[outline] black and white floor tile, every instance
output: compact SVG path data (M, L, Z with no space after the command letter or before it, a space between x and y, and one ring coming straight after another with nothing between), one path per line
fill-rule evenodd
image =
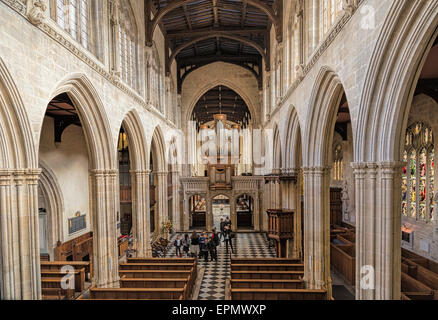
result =
M229 275L231 250L227 255L225 245L223 241L218 248L218 261L210 261L205 263L203 259L199 261L199 266L205 267L205 270L198 298L200 300L225 300L225 283L226 279ZM275 252L273 248L269 248L265 234L255 233L237 233L235 239L233 239L234 251L233 257L250 258L275 258ZM171 247L166 256L169 257L176 257L175 248ZM173 239L177 236L175 234L170 242L173 243Z

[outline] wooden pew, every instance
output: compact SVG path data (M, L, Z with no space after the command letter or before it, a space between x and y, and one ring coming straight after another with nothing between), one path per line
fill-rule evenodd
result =
M75 285L75 291L78 292L83 292L85 289L85 268L81 268L80 270L75 270L73 274ZM60 278L64 278L67 274L61 272L56 270L54 271L50 271L45 270L41 271L41 279Z
M119 270L190 270L193 268L193 264L173 263L123 263L121 264L120 265Z
M231 258L231 264L301 264L300 260L289 259L285 258L257 258L253 259L243 258Z
M259 289L304 289L304 282L301 280L293 280L279 279L281 280L270 279L266 280L262 279L231 279L230 283L231 283L232 288L239 289L252 289L250 288Z
M301 280L304 276L304 271L256 271L252 272L242 271L231 271L231 279L254 279L277 280L281 279L290 280Z
M438 263L430 260L410 251L406 249L402 248L402 257L406 258L415 263L435 273L438 273Z
M71 266L76 270L81 270L83 267L85 270L85 274L86 280L90 281L91 276L92 264L91 262L83 261L48 261L50 262L45 261L41 261L41 271L61 271L62 267L67 266L65 265Z
M44 254L40 254L40 261L50 261L50 255L46 253Z
M234 271L245 271L249 272L258 271L303 271L304 269L304 265L302 264L231 264L231 270Z
M295 289L239 289L231 288L231 296L232 300L327 300L327 292L324 290Z
M402 273L401 276L401 290L405 295L414 300L418 300L411 297L415 295L423 297L431 297L430 301L431 300L432 300L434 296L434 291L429 287L425 285L419 281L404 273Z
M338 272L342 274L345 278L351 285L355 285L355 276L356 278L355 270L356 266L355 251L355 247L351 245L338 245L330 244L330 258L331 264Z
M60 261L75 260L80 260L88 254L91 260L92 254L92 241L93 233L89 232L70 240L63 243L59 242L56 249L56 260ZM88 253L84 254L85 249ZM91 245L91 248L86 246ZM91 238L91 244L89 243ZM80 248L77 248L78 244Z
M73 300L74 298L74 289L51 288L50 288L41 288L42 292L42 300Z
M142 289L134 288L98 288L92 287L89 291L89 297L88 299L81 295L77 300L182 300L184 294L185 288L140 288Z
M133 263L148 264L153 263L151 264L162 263L169 263L176 264L174 263L189 264L196 264L197 260L193 258L128 258L126 263Z
M191 270L119 270L119 277L134 278L186 278L191 276Z
M183 297L184 300L189 300L191 292L188 287L189 276L186 278L171 278L167 279L157 278L151 278L147 279L143 278L124 278L120 279L120 288L153 288L157 289L168 288L184 288Z

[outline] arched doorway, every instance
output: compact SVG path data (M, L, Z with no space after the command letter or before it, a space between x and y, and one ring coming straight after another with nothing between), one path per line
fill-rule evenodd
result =
M92 281L97 287L112 286L118 280L118 264L113 262L118 261L117 246L117 171L115 146L111 136L108 121L98 94L85 76L81 75L74 75L67 78L55 91L48 103L45 115L41 127L39 149L39 158L52 170L58 181L63 199L64 213L62 217L63 233L59 238L59 244L57 248L57 260L89 260L93 262ZM81 248L71 253L62 247L80 242Z
M64 208L63 214L60 218L63 226L63 232L57 239L57 246L53 253L52 260L68 260L85 259L92 260L92 240L90 244L90 251L81 257L75 256L74 252L64 253L63 246L69 246L69 242L87 234L92 238L92 219L90 207L90 198L89 171L90 165L86 139L82 128L82 124L74 104L67 93L62 93L54 98L48 105L40 135L39 155L40 163L44 166L42 170L47 173L50 169L53 180L58 181L60 188L59 192L63 198ZM42 180L39 193L40 220L43 224L40 229L41 235L47 240L53 238L54 234L47 213L53 214L49 209L55 205L47 195L48 187ZM51 235L46 234L50 231Z
M132 213L133 215L132 204L132 186L130 168L131 170L130 154L129 150L130 148L127 135L123 127L122 127L119 133L118 146L119 177L120 187L120 210L119 214L120 228L120 234L123 236L129 236L131 233L133 224Z
M207 216L207 207L206 198L201 195L194 195L190 197L189 204L189 230L206 230Z
M231 219L231 205L230 198L224 195L218 195L213 198L212 203L212 207L213 225L216 229L216 230L220 231L220 225L221 219L225 220L227 217Z
M306 130L304 136L303 151L304 200L305 211L304 216L305 244L312 243L304 248L305 277L310 287L316 289L327 288L328 296L332 296L332 284L330 254L331 250L331 215L331 193L332 177L336 170L332 170L334 161L333 148L334 135L335 129L348 138L348 127L350 122L347 98L341 80L335 72L327 67L323 67L318 75L310 103L307 118ZM355 255L355 244L349 244L352 248L349 253ZM338 167L342 172L343 165L339 163ZM342 206L338 200L337 207ZM355 186L351 179L350 185Z
M150 206L151 232L157 233L161 232L162 225L168 220L168 196L169 192L168 187L168 175L165 157L165 146L163 136L158 126L153 133L151 144L150 159L150 168L151 172L150 179Z
M434 289L434 284L423 278L422 272L418 273L410 272L411 268L419 268L426 267L424 272L430 275L437 275L438 255L438 195L436 186L437 176L435 167L436 161L436 145L438 129L438 30L429 42L428 48L424 54L423 61L417 72L419 79L413 83L414 91L412 100L406 109L407 115L406 129L400 138L401 145L402 168L397 174L401 173L401 202L399 214L401 218L401 280L400 284L402 300L414 300L422 298L421 293L413 294L409 284L413 281L418 281L427 288ZM425 293L422 299L429 299Z
M349 105L344 91L336 112L336 120L333 133L331 155L330 199L330 261L333 297L337 300L354 300L356 275L355 270L356 244L354 197L354 177L352 169L350 165L353 161L354 153L353 135Z
M247 194L244 194L236 198L236 206L237 224L237 228L239 231L252 230L254 229L254 200L252 196Z

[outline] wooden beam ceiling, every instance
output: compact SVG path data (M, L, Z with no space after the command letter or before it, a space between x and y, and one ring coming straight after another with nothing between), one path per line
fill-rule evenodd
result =
M281 42L281 6L277 5L275 0L172 0L145 0L151 8L150 12L153 17L147 21L146 41L148 45L152 45L153 33L157 26L162 26L169 54L165 60L166 75L170 74L172 63L177 62L178 84L179 92L186 75L201 66L218 61L233 63L250 70L258 80L260 87L262 82L263 69L270 70L270 33L271 27L275 28L277 40ZM258 59L253 58L254 54Z

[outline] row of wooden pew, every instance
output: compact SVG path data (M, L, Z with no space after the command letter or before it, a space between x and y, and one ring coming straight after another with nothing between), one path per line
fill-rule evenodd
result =
M45 300L73 300L75 296L75 293L82 293L85 289L85 282L90 281L92 266L90 262L72 261L57 261L53 262L47 261L41 261L41 277L42 299ZM73 270L67 270L65 266L71 266Z
M340 226L338 225L332 225L330 235L331 239L330 248L330 256L331 266L337 270L345 279L350 285L354 286L356 276L355 272L356 268L356 257L355 234L354 228L347 225Z
M401 282L402 300L438 300L438 264L402 248L402 269Z
M438 300L438 263L432 261L412 252L402 248L401 275L401 300ZM337 271L341 273L344 277L351 285L355 285L355 277L356 263L355 254L356 250L355 245L355 232L354 228L347 225L340 226L334 225L331 229L331 264Z
M259 259L231 258L231 267L227 296L230 300L327 300L327 290L314 290L306 289L303 281L304 271L304 266L301 261L286 259Z
M145 259L139 258L128 258L126 263L122 263L119 268L120 282L120 288L98 288L94 287L90 288L89 292L81 295L78 299L81 300L191 300L197 277L197 261L194 259L171 259L149 258Z

